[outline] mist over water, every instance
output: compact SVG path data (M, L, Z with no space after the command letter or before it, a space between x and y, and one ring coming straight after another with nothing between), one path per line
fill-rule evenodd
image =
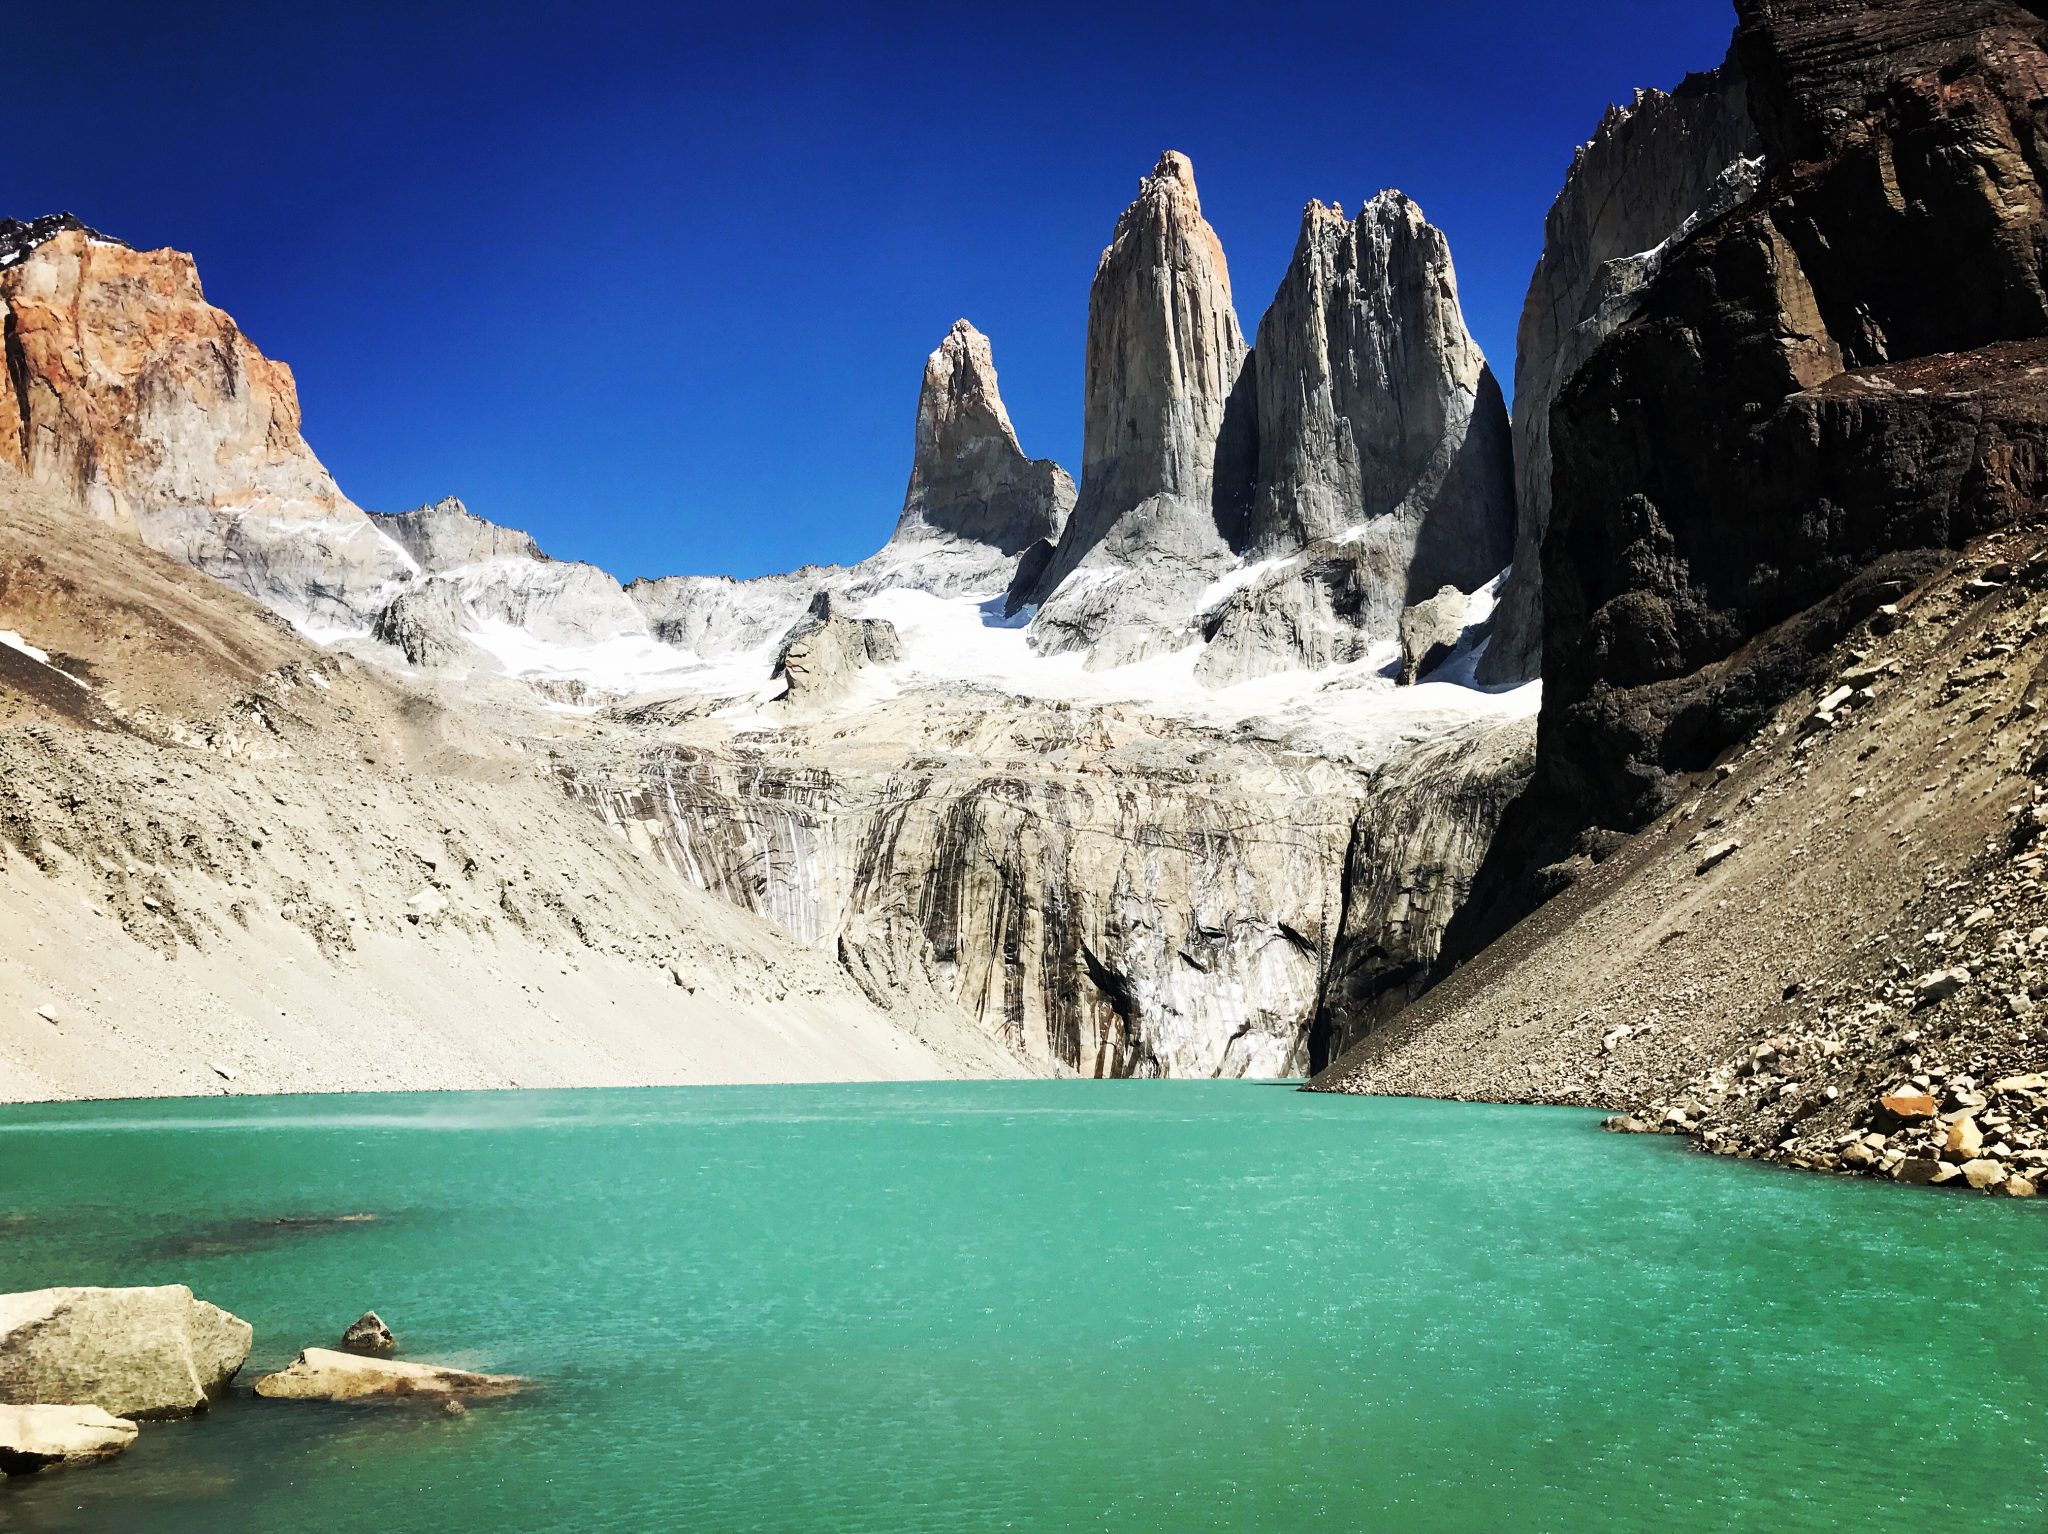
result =
M103 1102L0 1110L0 1288L183 1281L256 1325L247 1381L376 1307L399 1333L403 1355L534 1376L535 1392L451 1419L434 1412L234 1399L192 1424L147 1424L137 1449L109 1466L0 1485L0 1524L43 1530L803 1530L1834 1530L1901 1515L1957 1528L2041 1527L2048 1516L2048 1350L2039 1342L2048 1228L2041 1209L1718 1162L1664 1141L1602 1135L1591 1113L1316 1097L1261 1084L1065 1082Z

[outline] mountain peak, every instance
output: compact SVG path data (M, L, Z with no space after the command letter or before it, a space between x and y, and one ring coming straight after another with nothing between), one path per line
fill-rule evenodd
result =
M894 543L935 538L962 540L1009 556L1059 531L1074 496L1070 480L1054 463L1026 458L1001 397L989 338L964 318L956 320L926 363L918 405L913 466Z
M1191 160L1182 152L1167 149L1161 155L1150 175L1141 184L1141 196L1154 191L1182 195L1199 211L1199 200Z
M14 265L38 247L61 233L72 231L83 233L88 239L102 243L122 245L126 243L86 225L72 213L66 211L43 215L27 222L11 218L0 219L0 269Z

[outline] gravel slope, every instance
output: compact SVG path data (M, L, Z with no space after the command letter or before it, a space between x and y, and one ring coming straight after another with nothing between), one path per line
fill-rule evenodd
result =
M1987 538L1875 619L1817 668L1812 685L1664 816L1595 865L1567 868L1577 881L1315 1079L1313 1090L1607 1106L1726 1154L2026 1193L2048 1165L2048 1027L2048 893L2042 886L2048 799L2048 535L2029 529Z

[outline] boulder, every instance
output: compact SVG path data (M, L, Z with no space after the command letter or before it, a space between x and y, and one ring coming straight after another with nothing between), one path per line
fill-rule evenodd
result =
M847 613L845 604L834 600L829 589L817 591L806 613L786 634L771 677L786 682L783 706L823 706L842 699L853 689L859 673L871 666L889 666L904 658L900 638L893 624L883 620L853 618Z
M126 1288L54 1288L0 1296L0 1404L96 1405L121 1417L171 1418L200 1410L224 1391L246 1359L253 1339L250 1324L194 1296L185 1285Z
M259 1396L274 1399L343 1401L361 1399L421 1397L495 1396L515 1393L527 1383L518 1377L484 1374L426 1364L374 1358L317 1348L304 1349L286 1369L258 1378L254 1388Z
M1729 839L1713 845L1705 849L1696 868L1696 874L1703 875L1725 861L1741 848L1740 839Z
M1919 977L1912 982L1916 1006L1922 1007L1936 1004L1953 996L1970 983L1969 972L1958 967L1936 971Z
M1961 1174L1973 1189L1984 1191L2002 1189L2009 1179L2006 1169L1997 1159L1980 1158L1964 1162L1961 1167Z
M0 1406L0 1476L20 1476L49 1468L97 1462L124 1452L134 1441L138 1431L136 1423L92 1405L29 1404Z
M396 1350L396 1339L386 1323L373 1311L368 1311L346 1329L341 1340L343 1350L356 1353L388 1353Z
M1973 1117L1965 1116L1957 1120L1949 1126L1944 1149L1959 1160L1974 1159L1983 1146L1983 1137Z
M1399 630L1402 664L1399 682L1405 686L1415 684L1421 676L1448 658L1458 643L1463 631L1467 598L1456 586L1445 585L1434 597L1406 608L1400 617Z
M1947 1168L1941 1163L1929 1157L1908 1157L1896 1164L1892 1171L1894 1179L1908 1184L1927 1185L1936 1182Z
M1897 1119L1908 1120L1931 1118L1937 1113L1937 1105L1931 1096L1916 1089L1909 1089L1880 1097L1880 1106Z

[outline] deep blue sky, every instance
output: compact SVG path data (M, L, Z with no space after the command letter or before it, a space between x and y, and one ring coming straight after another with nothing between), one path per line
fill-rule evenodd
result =
M1469 321L1507 386L1517 317L1549 203L1607 101L1719 62L1733 23L1726 0L1436 0L1432 3L1075 5L671 6L626 3L178 4L67 0L21 7L7 20L9 150L0 159L0 212L24 218L63 207L131 242L194 251L210 297L300 378L308 438L356 501L386 511L454 492L481 514L530 530L557 556L593 559L622 576L685 571L748 574L871 553L892 527L906 478L921 360L963 313L991 335L1007 402L1027 450L1078 468L1087 283L1117 213L1163 147L1187 151L1229 258L1241 321L1252 332L1287 262L1308 197L1357 205L1382 186L1401 186L1450 237Z

